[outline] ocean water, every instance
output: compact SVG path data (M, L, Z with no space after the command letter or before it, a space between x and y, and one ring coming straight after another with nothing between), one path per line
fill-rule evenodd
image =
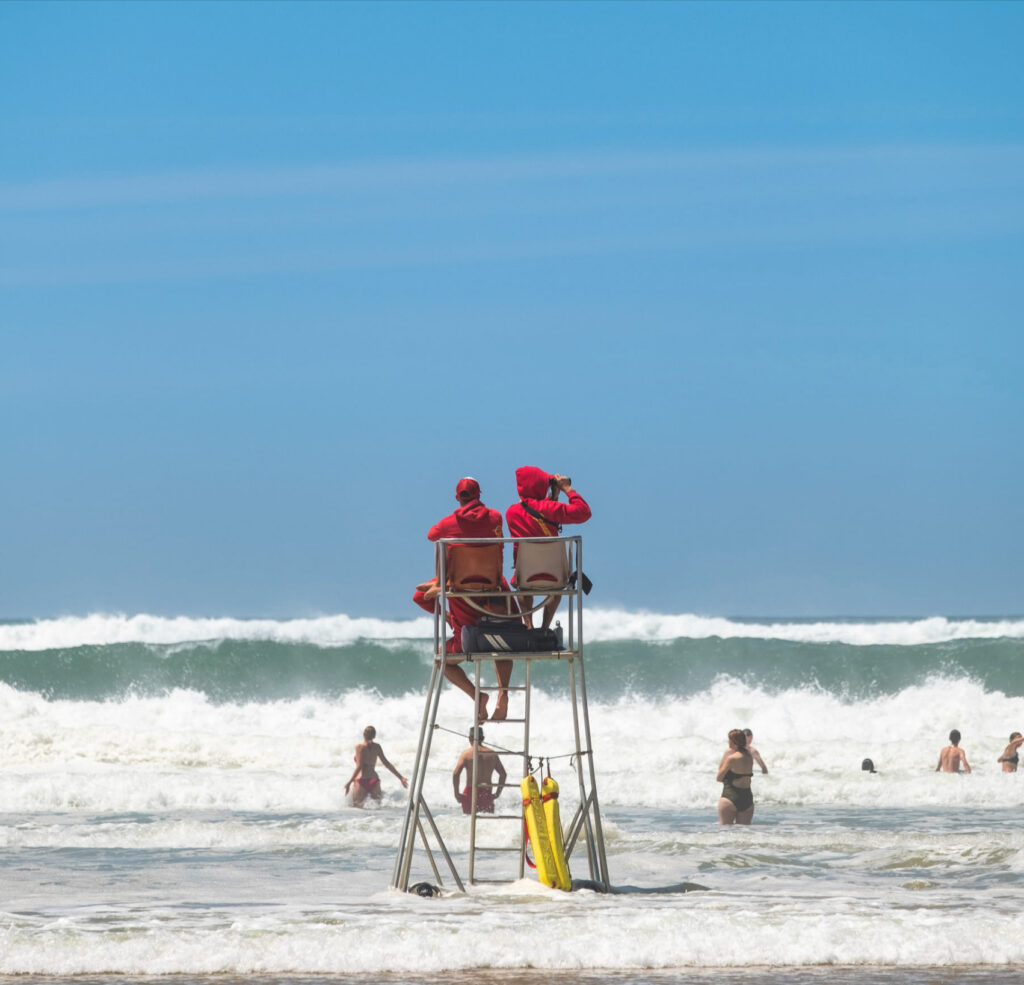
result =
M1024 886L1024 774L1003 774L996 762L1012 730L1024 730L1024 619L740 620L600 610L586 612L586 669L594 752L610 873L616 886L653 889L694 881L706 891L606 894L550 891L531 878L425 899L389 889L406 792L382 769L383 803L358 811L342 794L364 725L373 724L388 758L407 776L412 770L429 671L431 619L387 622L336 615L296 621L105 616L0 623L0 982L160 980L161 984L342 981L518 984L544 977L568 985L599 983L1024 982L1024 938L1017 923ZM470 723L471 702L450 689L442 698L424 795L464 875L469 823L452 799L451 771ZM730 728L749 726L770 773L753 778L757 813L750 828L717 825L715 772ZM563 817L576 807L566 754L572 747L571 721L563 698L564 666L536 669L531 747L562 781ZM956 776L934 773L939 751L956 726L974 773ZM517 725L486 725L488 742L514 752L522 740ZM435 881L421 852L412 876ZM518 810L515 786L502 797L502 809ZM580 853L569 860L575 876L588 876ZM863 757L873 758L879 773L861 771ZM507 768L517 777L522 761L510 754Z

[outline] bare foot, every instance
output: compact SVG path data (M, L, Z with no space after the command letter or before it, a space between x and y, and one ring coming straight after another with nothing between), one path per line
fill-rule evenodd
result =
M480 695L477 711L477 725L488 719L486 708L488 703L489 697L486 693Z
M491 721L502 721L506 719L508 710L508 696L507 692L501 692L493 715Z

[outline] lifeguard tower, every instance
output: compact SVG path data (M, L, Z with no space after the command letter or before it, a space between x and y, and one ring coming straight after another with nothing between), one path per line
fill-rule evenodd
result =
M417 752L391 886L404 891L409 889L416 847L418 839L435 882L444 885L437 856L441 855L457 888L483 883L508 883L524 877L527 855L523 809L516 782L510 782L519 810L510 813L511 793L500 800L494 814L477 812L478 752L474 744L471 784L472 800L470 815L441 818L450 838L465 844L460 825L468 825L468 851L464 881L424 795L441 694L445 683L445 664L468 661L475 691L469 725L476 724L475 715L482 693L498 691L498 686L482 683L481 666L500 660L513 661L511 694L522 693L521 714L498 721L486 721L488 747L496 747L507 767L514 756L521 758L523 778L540 770L545 762L558 759L564 795L572 790L566 767L572 768L578 790L578 805L564 832L565 857L571 865L580 848L585 853L590 881L608 890L609 878L597 791L587 701L583 653L583 610L582 537L441 539L435 543L439 593L435 606L433 658ZM531 594L540 601L528 611L539 611L550 598L565 598L568 604L563 638L556 649L446 653L450 636L445 615L449 599L463 599L480 613L499 640L502 627L521 623L511 599ZM571 748L531 750L531 707L533 668L540 662L564 667L564 714L572 719ZM502 585L501 568L502 546L513 545L516 558L512 590Z

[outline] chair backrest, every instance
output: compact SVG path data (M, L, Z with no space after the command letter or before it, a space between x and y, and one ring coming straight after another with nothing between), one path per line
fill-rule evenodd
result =
M518 543L515 566L515 585L518 590L533 589L540 590L556 588L563 588L567 585L569 576L569 562L566 543L553 541L543 542L526 542Z
M502 543L479 545L456 544L449 547L447 556L446 567L449 590L459 592L475 590L486 591L494 591L499 589L502 576Z

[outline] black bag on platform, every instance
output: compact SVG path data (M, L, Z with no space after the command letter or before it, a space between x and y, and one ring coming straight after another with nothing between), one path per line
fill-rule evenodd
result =
M462 652L469 653L500 652L545 652L563 649L561 627L544 629L530 629L520 623L483 620L476 625L463 627L461 639Z

